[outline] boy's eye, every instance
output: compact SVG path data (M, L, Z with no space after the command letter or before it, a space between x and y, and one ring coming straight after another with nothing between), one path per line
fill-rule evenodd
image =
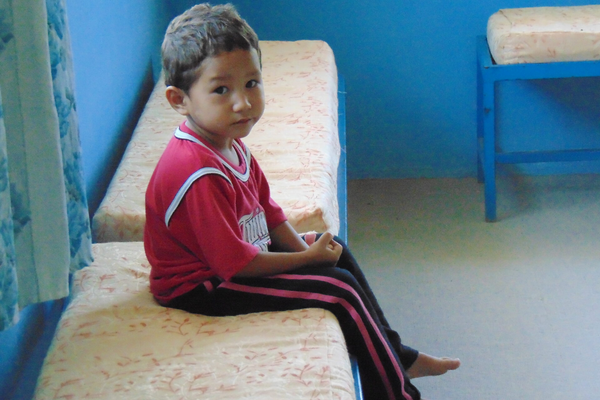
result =
M247 88L253 88L257 86L258 85L258 81L256 80L250 80L246 85Z
M221 95L227 93L228 89L224 86L220 86L214 90L214 93L220 94Z

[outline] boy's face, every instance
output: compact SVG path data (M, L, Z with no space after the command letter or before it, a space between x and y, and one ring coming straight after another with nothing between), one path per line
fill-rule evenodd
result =
M236 49L230 52L225 52L213 57L209 57L203 61L199 77L191 87L188 94L184 95L181 113L187 116L192 123L192 128L218 148L230 147L233 139L246 137L262 115L264 110L264 93L259 58L255 49L247 50Z

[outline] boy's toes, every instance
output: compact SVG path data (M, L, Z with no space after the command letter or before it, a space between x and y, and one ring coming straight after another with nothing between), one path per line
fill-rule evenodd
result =
M431 356L420 352L417 359L414 363L407 371L407 373L411 379L420 377L441 375L451 370L455 370L460 367L461 363L459 359L455 359L444 357L440 358Z
M453 359L445 357L441 357L441 363L442 369L446 369L442 372L446 372L450 370L455 370L460 367L461 363L459 359Z

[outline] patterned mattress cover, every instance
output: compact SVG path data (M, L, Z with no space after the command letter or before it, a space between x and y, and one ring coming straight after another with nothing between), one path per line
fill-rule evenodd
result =
M548 62L596 60L600 60L600 5L590 5L586 6L556 7L541 7L506 9L499 10L488 19L487 36L491 54L497 64L542 63Z
M264 115L252 132L244 141L258 161L271 185L272 197L283 209L292 225L299 232L317 231L322 232L328 230L337 235L339 228L339 216L337 194L337 170L340 153L338 130L337 70L332 50L324 41L261 41L261 45L266 105ZM158 160L177 126L183 121L183 117L171 108L164 96L164 84L161 78L156 85L140 119L101 205L93 217L93 234L96 242L142 241L145 220L144 197L147 185Z
M355 399L353 379L344 339L334 315L322 309L306 309L293 311L260 313L218 318L192 314L159 306L149 293L148 280L149 268L141 242L94 244L95 263L76 273L73 285L73 299L62 317L39 377L35 400L64 399L146 400L151 398L170 399L308 399Z

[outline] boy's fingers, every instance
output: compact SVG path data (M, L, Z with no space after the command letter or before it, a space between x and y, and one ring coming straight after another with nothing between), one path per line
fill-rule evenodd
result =
M339 258L343 250L343 247L333 239L334 235L330 232L326 232L321 235L321 236L317 242L322 245L328 250L332 252Z
M333 240L331 241L332 249L336 254L339 257L343 251L343 249L342 245Z
M328 243L332 241L333 237L333 235L329 232L324 232L319 239L319 241L324 241Z

